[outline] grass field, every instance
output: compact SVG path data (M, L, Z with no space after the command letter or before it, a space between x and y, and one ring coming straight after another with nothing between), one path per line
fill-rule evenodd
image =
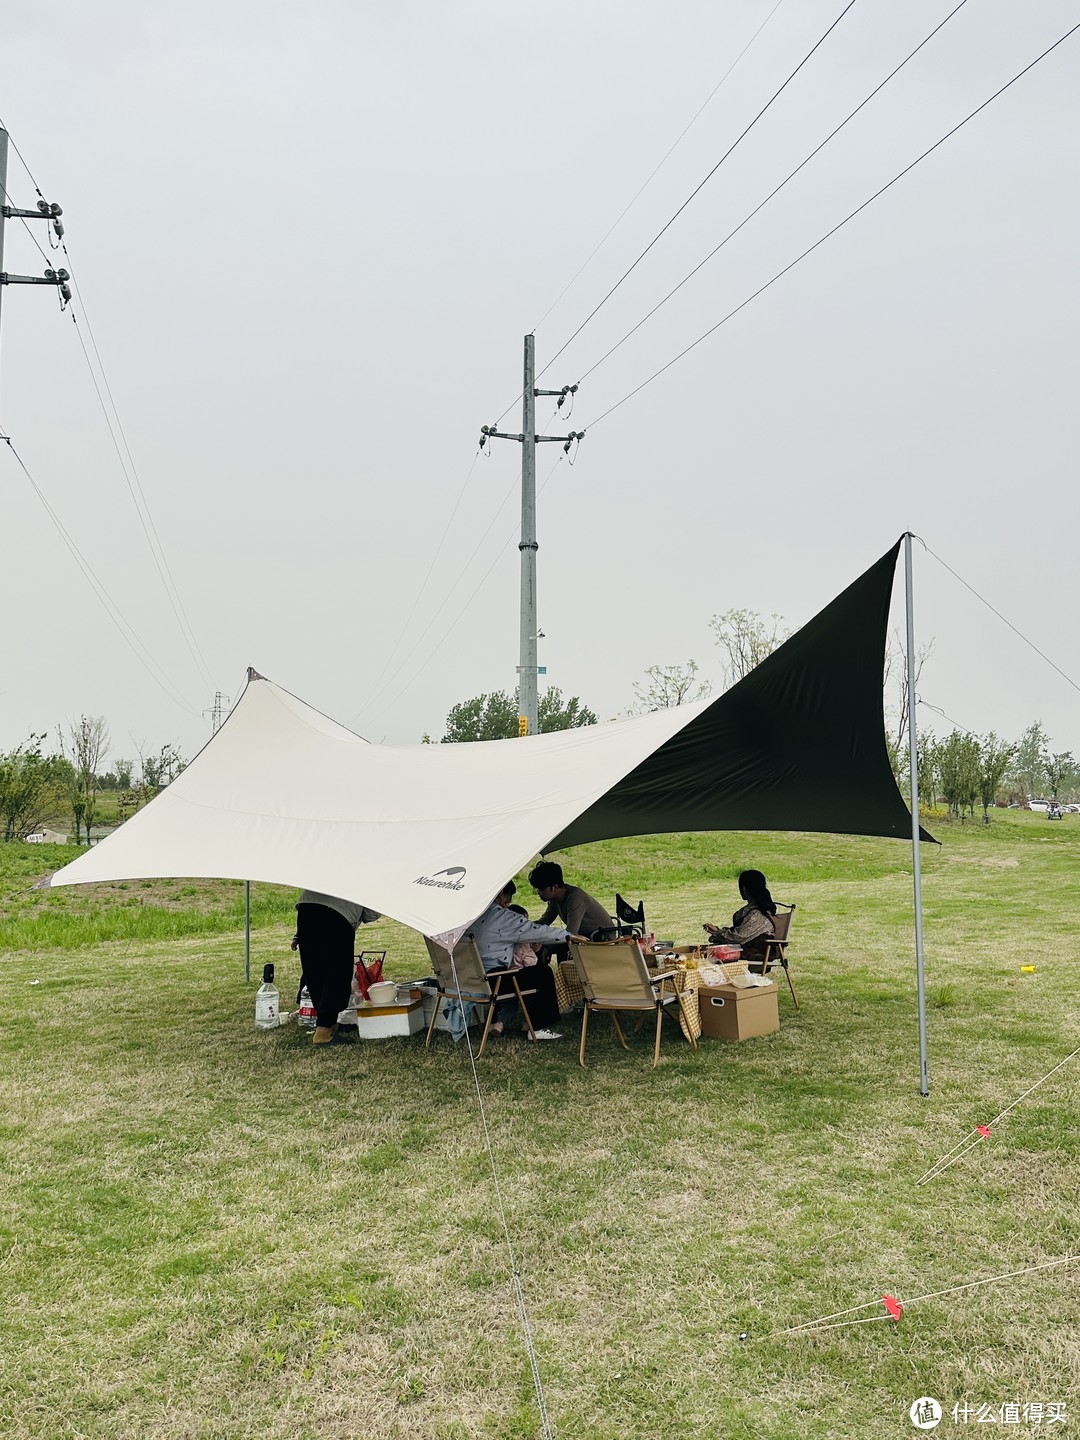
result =
M944 845L924 848L932 1096L919 1097L909 848L895 842L812 836L695 835L592 845L561 858L598 895L644 895L655 932L686 940L736 908L734 875L749 862L767 871L775 896L799 902L791 955L803 1009L781 993L781 1033L737 1046L704 1041L699 1055L669 1034L656 1072L644 1034L621 1052L604 1020L591 1026L589 1070L576 1066L576 1046L497 1042L479 1066L484 1103L555 1433L580 1440L711 1436L864 1440L915 1434L906 1412L916 1396L935 1395L947 1409L938 1434L960 1434L950 1409L1064 1403L1063 1436L1080 1427L1080 1266L1059 1268L912 1305L902 1320L778 1338L775 1331L891 1293L916 1297L1078 1253L1078 1061L1060 1071L999 1124L987 1142L924 1189L913 1181L975 1124L993 1117L1079 1044L1077 886L1080 822L998 811L990 828L936 826ZM293 1027L258 1033L244 976L239 885L175 880L41 893L28 885L75 852L0 846L0 1160L0 1435L5 1440L243 1440L530 1439L541 1434L466 1052L444 1038L428 1053L419 1039L315 1051ZM284 995L296 980L290 893L255 885L252 976L274 959ZM428 970L419 937L381 921L364 941L389 950L391 975L406 979Z

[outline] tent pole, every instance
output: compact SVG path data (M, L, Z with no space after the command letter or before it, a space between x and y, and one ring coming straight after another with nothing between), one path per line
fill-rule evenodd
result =
M911 532L905 532L904 544L906 612L906 652L909 765L911 806L915 937L920 1058L920 1094L929 1095L928 1058L922 901L918 776L915 677L914 631Z
M245 982L250 983L251 976L250 961L251 935L251 881L244 881L245 915Z

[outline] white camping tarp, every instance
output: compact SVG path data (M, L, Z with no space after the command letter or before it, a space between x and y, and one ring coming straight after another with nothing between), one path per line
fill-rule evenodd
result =
M700 714L706 702L613 722L527 738L467 744L398 747L370 744L269 681L255 677L223 726L192 763L157 797L112 835L51 877L52 886L142 878L197 877L257 880L310 889L358 901L433 937L464 928L484 910L500 886L618 781Z

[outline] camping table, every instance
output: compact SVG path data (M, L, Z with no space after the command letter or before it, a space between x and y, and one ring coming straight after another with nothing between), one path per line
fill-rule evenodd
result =
M697 991L700 984L700 972L696 969L675 970L672 978L679 1001L679 1015L680 1027L685 1037L697 1040L701 1034L701 1024ZM556 993L561 1013L584 1003L584 991L573 960L563 962L557 967L555 977Z

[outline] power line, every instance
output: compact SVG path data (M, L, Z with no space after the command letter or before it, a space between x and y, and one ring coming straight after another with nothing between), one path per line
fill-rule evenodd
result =
M1080 685L1065 672L983 596L928 546L922 537L915 535L926 552L930 555L1011 630L1070 685L1080 692ZM1080 24L1073 29L1080 29Z
M514 540L515 530L496 548L492 561L460 609L411 677L393 696L374 717L372 723L388 711L411 687L421 675L432 657L445 641L469 608L503 556L507 546ZM468 571L468 567L513 492L511 490L497 511L469 560L462 569L455 585L447 595L447 602L461 579ZM444 602L404 662L397 673L403 668L437 619L446 602ZM567 456L561 454L538 489L538 495L543 492L555 471Z
M533 334L547 318L591 262L660 171L747 53L783 3L783 0L777 0L764 19L681 132L604 235L533 328Z
M366 712L378 699L381 693L390 686L406 667L409 661L423 642L432 627L436 622L452 596L467 574L472 563L483 547L487 538L505 507L515 493L514 489L508 489L502 500L490 519L487 526L479 538L470 555L458 571L457 577L447 593L444 599L434 613L408 653L391 674L383 681L377 681L361 707L355 712L351 718L354 721ZM475 456L458 499L459 504L474 468L479 455L479 450ZM378 719L393 702L390 702L373 718ZM551 421L558 412L559 407L556 406L547 424L550 425ZM456 619L460 619L461 615L471 602L472 596L470 599ZM417 674L421 673L428 660L422 662L420 669ZM434 568L434 559L429 567L429 576ZM554 465L551 471L543 483L546 485L547 481L554 469ZM395 696L395 701L405 691L401 690ZM389 662L383 668L382 675L385 675ZM502 546L497 553L497 558L501 553L504 546ZM410 614L410 619L416 608L415 603L412 611ZM449 523L448 521L447 532L444 532L444 541L449 528ZM490 572L490 569L485 575L485 580ZM457 505L455 505L455 514L457 509ZM410 680L410 685L414 682ZM454 625L457 621L455 618Z
M563 345L551 358L537 377L538 380L589 323L673 224L779 97L854 5L857 0L849 0L844 8L745 128L634 261Z
M74 310L71 317L102 413L149 550L186 646L204 684L213 691L214 685L178 590L132 454L89 318L83 297L72 268L72 280L112 413L111 418ZM42 192L24 157L9 134L9 141L39 197L44 200ZM23 224L46 263L52 263L24 218ZM72 260L60 230L60 245L70 266ZM117 429L122 439L126 460L116 436ZM10 200L6 187L3 194Z
M492 516L468 558L460 567L453 583L431 618L406 655L378 689L374 687L358 711L351 717L355 721L378 700L381 693L390 687L405 668L424 640L467 574L470 566L480 551L503 509L516 492L511 486ZM378 719L388 706L384 706L374 718Z
M48 255L41 245L25 217L19 216L20 221L39 253L46 262L47 266L52 264ZM19 208L14 206L10 193L4 185L0 183L0 190L4 198L4 202L12 208ZM4 128L0 122L0 129ZM9 135L9 143L12 143Z
M204 683L210 690L214 688L213 681L197 643L173 577L125 435L88 321L87 327L105 386L128 458L127 464L122 453L75 314L72 309L71 317L105 422L148 547L185 644ZM81 293L74 281L81 304Z
M50 519L114 625L133 653L157 684L171 700L189 713L198 717L199 712L193 708L171 682L148 648L141 640L82 553L16 449L10 436L3 436L8 448L26 477Z
M863 211L999 97L1080 28L1080 23L1072 27L1050 46L941 137L907 166L732 310L702 335L590 423L587 428L593 428L654 381L708 338Z
M422 582L414 597L412 606L398 633L390 652L372 686L372 698L379 693L380 685L396 654L431 577L459 508L481 452L478 446L474 455L450 515Z
M909 62L966 4L967 0L960 1L944 18L812 151L681 280L636 324L578 379L579 385L613 354L654 315L777 195Z

